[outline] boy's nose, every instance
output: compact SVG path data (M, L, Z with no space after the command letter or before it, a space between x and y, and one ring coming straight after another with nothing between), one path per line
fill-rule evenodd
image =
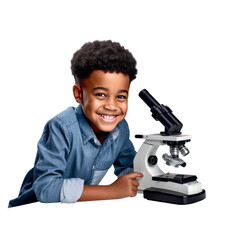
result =
M105 104L104 107L106 110L116 111L117 110L117 106L115 105L109 104Z
M110 99L104 104L104 108L108 110L114 111L117 110L118 106L117 108L117 104L115 100L114 99Z

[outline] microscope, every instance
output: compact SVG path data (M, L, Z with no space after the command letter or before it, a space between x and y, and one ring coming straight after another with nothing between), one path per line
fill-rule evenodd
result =
M197 177L194 175L189 175L173 173L164 173L157 164L158 160L157 156L155 155L159 147L165 145L169 146L170 154L164 153L162 157L166 164L177 168L180 166L185 168L186 164L182 159L179 158L179 152L183 157L190 153L185 144L191 140L191 136L181 134L181 130L183 125L173 114L171 109L168 107L158 103L156 99L144 88L139 94L140 98L149 106L152 113L152 117L157 121L159 121L164 125L165 130L159 134L141 135L135 135L135 137L145 139L134 159L134 171L143 173L145 177L138 179L139 185L138 192L142 192L145 199L176 204L191 204L205 199L206 195L201 183L197 181Z

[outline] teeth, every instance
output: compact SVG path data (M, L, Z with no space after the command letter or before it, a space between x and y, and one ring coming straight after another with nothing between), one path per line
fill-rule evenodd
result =
M102 117L108 120L111 120L115 118L117 116L115 115L110 115L112 116L108 115L104 115L100 114Z

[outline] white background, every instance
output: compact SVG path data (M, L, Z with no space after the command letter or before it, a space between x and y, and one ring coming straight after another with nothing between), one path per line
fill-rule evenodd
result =
M91 0L85 1L43 1L9 0L0 2L0 23L1 27L0 50L0 102L1 106L0 129L1 136L0 151L1 171L0 176L0 211L2 239L12 239L17 236L26 239L80 239L84 237L88 239L146 239L218 239L239 239L239 152L239 115L240 43L240 1L204 1L153 1L130 1ZM97 39L118 41L133 53L138 62L138 76L131 86L127 119L131 130L131 138L137 150L143 141L133 138L136 133L156 133L163 130L163 126L152 118L149 109L138 96L139 90L146 88L160 103L170 106L174 114L184 123L183 132L193 135L192 141L187 145L192 153L185 158L188 165L183 169L171 169L159 161L165 171L188 173L197 175L207 193L207 198L199 203L183 206L147 201L140 195L134 198L108 201L88 202L73 204L46 204L36 203L16 208L7 209L8 201L17 196L23 179L26 173L33 165L36 152L36 146L46 121L69 106L76 106L72 93L73 78L70 71L70 62L73 53L85 43ZM111 168L102 184L108 184L115 181ZM163 152L159 149L160 157Z

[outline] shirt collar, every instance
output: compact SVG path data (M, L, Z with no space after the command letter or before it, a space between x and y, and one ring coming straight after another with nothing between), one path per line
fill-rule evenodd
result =
M80 103L77 108L75 110L78 121L82 135L83 139L83 143L85 144L89 141L92 140L92 142L98 146L102 146L98 139L97 138L90 124L83 111L82 106ZM104 141L104 142L115 141L117 138L119 134L119 127L117 126L110 132L109 133Z

